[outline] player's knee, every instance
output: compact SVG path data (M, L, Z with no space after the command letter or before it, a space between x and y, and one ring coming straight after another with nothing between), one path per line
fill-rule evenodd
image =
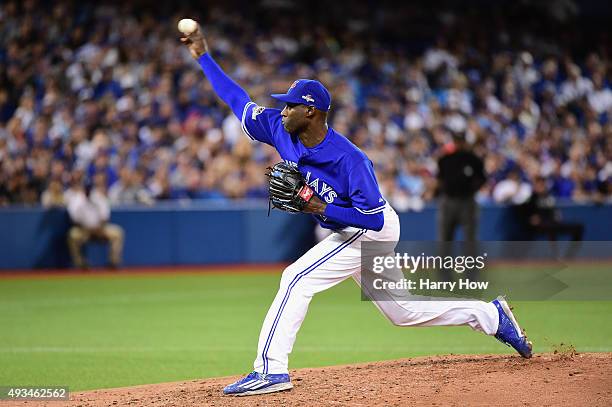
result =
M282 274L280 285L283 286L288 286L291 282L297 275L300 271L298 267L297 267L295 263L290 265L285 268Z
M401 318L396 314L392 312L391 311L390 313L388 309L381 308L380 310L381 312L384 316L392 325L397 326L401 326L402 324L402 318Z
M389 315L385 314L386 317L391 324L395 326L403 326L403 323L404 319L402 318L400 318L396 315Z
M419 314L408 304L403 304L403 306L398 306L400 305L394 303L393 306L382 308L380 309L388 321L395 326L405 326L407 321L411 321L415 320L419 318Z

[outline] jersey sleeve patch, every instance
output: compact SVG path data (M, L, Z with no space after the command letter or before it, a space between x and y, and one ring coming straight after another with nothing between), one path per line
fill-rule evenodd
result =
M251 119L253 120L257 120L257 116L261 114L266 109L264 106L260 106L256 105L253 109L251 115Z

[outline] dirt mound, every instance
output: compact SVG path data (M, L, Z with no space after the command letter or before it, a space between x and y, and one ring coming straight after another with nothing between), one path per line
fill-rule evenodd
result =
M554 354L535 355L530 361L516 356L448 356L426 357L334 367L295 370L291 372L294 389L283 393L245 397L228 397L221 394L221 388L238 377L229 377L73 393L71 403L47 403L53 407L62 405L77 406L324 406L384 406L415 405L443 406L454 405L524 405L545 406L568 405L612 405L612 353L580 354L573 352L558 352ZM38 405L32 401L18 405Z

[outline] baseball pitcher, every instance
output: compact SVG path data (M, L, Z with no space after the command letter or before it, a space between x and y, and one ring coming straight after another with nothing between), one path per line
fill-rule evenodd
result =
M283 161L269 170L271 205L284 211L309 213L325 228L334 232L284 270L278 292L266 316L260 334L253 372L223 389L226 395L252 395L287 390L293 387L288 372L288 357L313 296L351 277L360 285L361 243L370 241L399 242L400 226L397 214L380 193L372 163L361 150L327 124L327 116L332 105L330 93L319 81L305 79L296 80L284 94L273 94L272 97L285 103L282 110L257 105L241 87L226 75L211 56L200 26L196 30L181 39L198 63L217 94L232 110L241 123L243 131L252 139L271 145L277 149ZM501 297L490 303L479 301L374 301L377 308L394 324L400 326L436 326L467 325L476 330L495 337L515 349L525 358L531 357L531 345L517 323L506 301Z

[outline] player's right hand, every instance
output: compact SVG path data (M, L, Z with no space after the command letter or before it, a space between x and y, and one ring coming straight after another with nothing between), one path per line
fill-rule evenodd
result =
M195 59L197 59L203 55L208 52L208 45L204 36L201 29L199 23L196 31L180 39L183 44L187 45L191 55Z

